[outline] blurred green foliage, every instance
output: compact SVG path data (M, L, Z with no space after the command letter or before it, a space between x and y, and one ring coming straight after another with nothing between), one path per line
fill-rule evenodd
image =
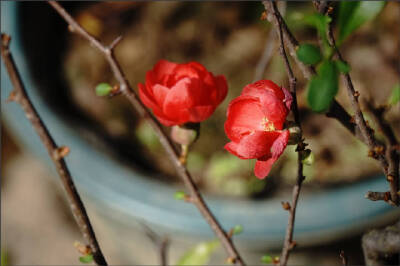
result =
M183 255L179 260L177 264L177 265L181 266L192 265L206 265L209 261L211 256L215 250L219 247L220 247L220 242L217 240L212 240L214 241L202 242L198 244Z

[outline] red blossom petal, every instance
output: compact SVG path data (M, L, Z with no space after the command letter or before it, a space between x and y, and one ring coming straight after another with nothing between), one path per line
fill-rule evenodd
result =
M168 60L160 59L156 64L153 69L153 72L157 81L162 81L165 76L172 75L178 65L178 64L172 62L166 61Z
M189 78L184 78L178 82L175 86L171 88L165 99L163 107L163 112L169 117L174 117L174 120L179 121L189 121L189 117L190 117L188 109L189 108L194 106L194 101L195 97L193 97L192 93L193 89L192 84L192 80Z
M262 122L264 117L260 103L258 99L250 96L239 96L230 102L227 113L227 119L224 126L227 137L233 141L239 141L242 136L256 130L263 130Z
M280 133L279 137L277 137L271 147L271 153L272 157L277 158L282 154L287 145L290 135L290 134L289 130L285 130Z
M140 83L138 84L139 90L139 96L144 105L145 105L149 108L153 109L155 108L159 108L154 98L153 99L153 94L149 92L147 87L144 85Z
M232 153L244 159L253 159L272 155L270 154L271 146L274 142L277 137L279 137L280 133L275 131L257 131L253 133L245 136L241 138L240 142L231 142L226 145L225 148Z
M159 106L163 106L163 104L170 90L166 87L162 85L158 84L157 84L153 86L153 94L156 101L158 105Z
M200 122L208 118L214 112L215 108L214 106L196 106L189 109L189 116L190 116L189 120L192 122Z
M275 129L279 130L282 129L288 113L288 111L283 101L278 98L272 93L270 91L266 91L259 99L260 99L261 105L263 109L264 114L268 121L272 122L274 125Z
M258 97L264 93L264 92L268 91L272 93L281 100L284 100L285 98L284 92L282 90L278 85L273 82L269 80L260 80L256 82L255 82L244 87L244 88L241 95L248 95L256 97Z
M277 159L278 158L269 158L269 159L264 161L260 160L257 160L255 164L254 172L256 177L260 179L263 179L268 176L273 164Z
M291 108L291 106L293 99L293 98L291 94L286 88L282 87L282 91L284 92L285 97L283 101L285 104L288 110L292 109Z

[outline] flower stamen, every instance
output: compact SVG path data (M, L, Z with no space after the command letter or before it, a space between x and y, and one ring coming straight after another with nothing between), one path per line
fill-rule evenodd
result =
M264 116L262 120L261 124L262 122L262 127L264 131L274 131L276 130L274 124L271 122L265 117Z

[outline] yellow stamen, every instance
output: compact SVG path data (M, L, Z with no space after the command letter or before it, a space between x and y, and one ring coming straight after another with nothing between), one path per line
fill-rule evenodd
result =
M275 131L275 127L273 123L269 121L266 117L263 117L262 122L262 126L264 131Z

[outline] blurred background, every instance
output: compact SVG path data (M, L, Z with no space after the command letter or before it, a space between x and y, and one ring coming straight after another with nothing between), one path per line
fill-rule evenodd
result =
M259 79L270 79L283 86L288 86L285 71L277 49L277 39L269 23L260 19L264 8L260 2L172 2L62 2L83 27L106 44L122 34L123 39L116 49L116 54L129 80L134 87L145 80L145 74L160 58L178 62L198 61L216 75L226 75L229 85L229 95L210 119L202 123L201 137L190 153L188 164L202 190L208 195L235 199L266 200L288 194L295 178L296 156L293 148L289 146L269 177L261 182L252 174L254 161L240 160L223 150L223 146L228 140L223 131L226 109L230 100L237 96L245 85ZM123 166L164 184L179 186L179 182L156 137L142 119L138 118L127 101L122 96L111 99L96 97L94 89L99 82L116 83L106 62L99 53L84 40L69 32L56 13L45 3L20 2L18 12L18 29L32 79L37 85L37 93L46 106L95 150L122 164ZM2 123L1 172L1 215L2 259L6 257L9 265L40 264L66 265L79 264L78 253L73 247L74 241L82 239L71 215L58 179L48 166L37 155L27 148L7 123ZM312 112L306 104L307 81L296 67L295 74L298 79L298 97L305 137L315 155L315 163L305 168L306 180L303 193L310 194L374 178L380 171L379 164L366 156L367 148L333 120ZM341 49L351 68L354 85L363 97L374 100L377 105L386 104L394 87L399 83L400 3L388 2L375 20L365 24L344 43ZM352 237L307 248L298 246L289 263L300 265L310 264L323 265L340 264L339 251L344 249L352 265L363 264L359 233ZM138 230L134 241L141 243L141 252L129 252L107 236L113 233L91 208L88 202L89 214L93 216L96 231L100 231L100 244L112 263L121 264L133 261L137 264L152 264L157 262L156 249L144 233ZM304 17L315 11L311 2L291 2L280 6L288 25L300 42L318 44L317 32L304 22ZM400 111L398 105L389 110L387 117L398 133L400 129ZM184 253L183 245L172 242L170 263L175 263ZM345 90L340 89L337 99L349 111ZM279 249L264 250L271 255L279 254ZM259 263L258 255L249 255L254 263ZM388 219L380 225L390 224L393 219ZM367 113L367 119L374 125ZM383 138L377 131L377 138Z

